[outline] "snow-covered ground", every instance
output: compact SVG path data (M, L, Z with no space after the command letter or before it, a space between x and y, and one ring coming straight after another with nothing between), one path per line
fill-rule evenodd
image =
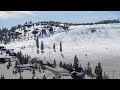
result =
M102 66L103 70L103 72L105 71L107 75L111 78L113 78L113 69L114 71L114 78L116 78L120 79L120 38L120 24L103 24L99 25L94 25L90 26L88 25L82 26L84 25L78 26L70 26L70 31L67 33L63 31L59 33L57 33L58 31L56 30L56 34L52 36L45 38L40 38L39 41L40 44L42 40L44 44L44 54L41 53L37 54L36 41L33 39L28 40L19 42L17 40L16 42L5 45L7 49L8 48L12 48L15 49L15 53L16 52L21 50L24 54L28 54L32 57L36 57L41 59L42 60L48 60L48 61L52 60L53 61L55 59L57 63L57 65L60 61L70 63L70 62L73 63L75 54L79 59L79 64L80 62L81 66L86 67L89 60L91 66L94 72L94 70L95 66L100 62ZM62 43L63 51L64 52L60 52L59 44L61 40ZM56 52L54 52L53 48L53 44L57 45L56 46ZM96 30L96 31L92 33L91 31L92 29ZM87 57L86 55L87 53ZM5 72L4 70L3 72Z
M8 69L7 68L8 63L2 64L0 64L0 76L3 75L4 75L5 79L20 79L20 75L18 72L15 76L15 72L13 75L13 69L15 65L15 62L12 62L12 66ZM41 70L41 72L40 72L37 70L35 70L35 75L34 79L43 79L44 74L45 75L47 79L54 79L52 78L56 76L51 72L47 70ZM31 70L31 72L28 70L24 70L21 74L21 75L23 78L24 79L32 79L33 75Z

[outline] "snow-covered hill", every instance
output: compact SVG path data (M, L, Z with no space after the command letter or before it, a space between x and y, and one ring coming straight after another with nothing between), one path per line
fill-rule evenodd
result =
M37 53L36 42L33 37L32 31L33 31L37 28L40 32L42 27L41 25L32 27L31 28L27 28L27 30L31 30L25 34L28 35L29 32L29 40L28 39L20 41L21 42L17 41L16 42L5 45L7 49L8 48L12 48L15 49L16 53L17 51L21 51L25 54L29 54L32 57L36 57L42 60L52 61L55 59L58 64L60 61L69 63L71 62L73 63L74 56L77 55L79 59L80 64L84 67L86 67L89 60L93 70L99 61L100 62L104 71L112 78L113 72L114 69L115 71L114 79L115 78L120 78L120 55L120 24L99 24L97 25L91 25L70 26L69 29L71 31L67 32L64 32L66 31L57 27L54 27L55 34L47 37L45 38L39 38L39 42L43 41L44 43L44 54L40 52L39 54ZM60 40L62 42L63 52L60 52L59 47ZM21 36L23 39L24 34L23 30L16 30L16 32L18 32L22 33L22 36ZM53 48L53 44L57 45L56 46L56 52L54 52ZM46 33L49 34L49 32ZM87 53L87 57L86 55Z

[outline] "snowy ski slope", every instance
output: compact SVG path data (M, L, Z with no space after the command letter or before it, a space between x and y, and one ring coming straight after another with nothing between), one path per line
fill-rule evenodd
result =
M49 37L43 38L39 38L39 45L42 39L44 43L44 54L41 53L37 54L36 42L33 37L29 40L24 40L20 42L16 41L16 42L5 45L7 49L8 48L12 48L15 49L16 53L17 51L21 51L25 54L29 54L32 57L36 57L41 59L42 60L52 61L55 59L58 64L60 61L69 63L71 62L73 63L74 56L77 55L79 59L79 63L84 67L86 67L89 60L91 67L92 65L93 72L95 67L99 62L100 62L104 71L111 77L109 78L113 78L112 76L113 74L113 70L115 70L115 73L114 78L119 78L120 78L120 24L101 24L97 25L91 25L93 26L88 25L74 26L70 26L69 30L71 30L67 33L63 30L60 31L58 27L58 30L56 27L55 31L55 35ZM30 29L29 35L30 33L31 34L34 29L37 28L41 29L41 26L36 26L28 29ZM62 42L63 52L60 52L59 47L60 40ZM54 52L53 48L53 44L57 45L56 46L56 52ZM91 30L96 30L96 31L92 33ZM22 29L20 32L24 33L23 32ZM86 55L87 53L87 57ZM26 48L23 48L24 47Z

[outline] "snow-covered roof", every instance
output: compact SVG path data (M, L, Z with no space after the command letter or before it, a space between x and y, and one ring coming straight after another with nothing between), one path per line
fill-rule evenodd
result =
M70 74L68 73L63 73L60 75L65 76L70 76Z
M85 75L85 79L95 79L90 77L91 76Z
M61 76L60 79L74 79L70 76Z
M78 76L82 76L86 74L82 72L78 72L74 71L70 74L76 73L77 75Z
M62 26L64 26L64 24L59 24Z
M54 62L53 61L49 61L48 60L49 64L54 64Z
M30 64L23 64L23 66L28 67L33 66Z
M31 67L33 65L28 64L24 64L22 65L18 65L18 67Z

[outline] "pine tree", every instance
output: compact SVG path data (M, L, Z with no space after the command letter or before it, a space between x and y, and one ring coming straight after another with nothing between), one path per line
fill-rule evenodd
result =
M74 60L74 66L75 70L79 67L79 63L78 60L77 55L75 55Z
M35 67L37 70L37 64L36 62Z
M66 63L63 63L62 67L65 69L66 69Z
M84 72L86 75L87 73L87 69L85 67Z
M18 24L17 29L23 28L22 27L22 25Z
M67 64L66 67L67 70L70 71L70 64Z
M21 51L17 53L17 57L20 63L21 64L22 64L22 60L23 56Z
M10 67L12 65L10 59L8 62L8 66Z
M69 72L70 74L73 70L73 66L71 62L70 64L70 68Z
M53 79L56 79L54 76Z
M0 28L0 41L2 44L2 30Z
M23 79L23 77L20 73L20 79Z
M30 36L28 32L28 39L29 41L29 36Z
M10 54L10 51L8 50L7 49L6 54Z
M46 79L46 76L44 74L43 79Z
M62 52L62 42L60 42L60 52Z
M60 63L61 64L59 64L61 68L63 67L62 62L61 60Z
M44 44L42 40L41 42L41 49L43 52L44 48Z
M98 79L102 79L102 68L100 63L98 63Z
M33 71L32 74L35 75L35 69L33 67Z
M53 44L53 48L55 52L55 44Z
M41 70L39 65L39 71L41 74Z
M4 79L4 75L1 75L1 79Z
M54 63L56 67L56 61L54 59Z
M30 59L30 57L31 56L27 55L25 61L26 59L25 64L29 64L28 63Z
M36 46L38 50L39 48L39 43L38 36L36 40Z
M96 65L95 69L95 73L97 76L98 72L98 67Z
M91 76L92 74L92 68L90 66L90 62L88 62L87 66L88 64L87 69L87 75Z
M102 75L102 68L100 63L99 62L97 67L96 65L95 71L96 75L96 79L102 79L103 78Z
M4 75L3 74L3 79L5 79Z

